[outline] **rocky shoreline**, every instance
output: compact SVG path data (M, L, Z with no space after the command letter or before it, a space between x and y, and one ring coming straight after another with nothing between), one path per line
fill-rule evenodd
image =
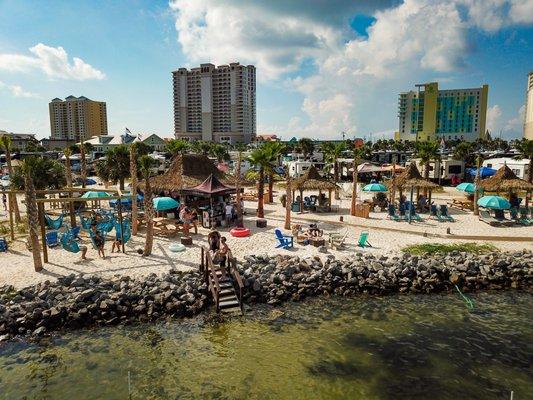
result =
M446 255L414 256L406 254L395 256L376 256L358 253L349 258L339 260L329 255L324 261L317 257L305 259L294 256L248 256L238 264L245 285L244 304L267 303L276 306L286 301L300 301L304 298L325 295L353 296L358 294L383 295L398 293L434 293L450 291L457 285L464 293L478 290L529 289L533 281L533 252L522 251L510 253L494 253L479 255L455 252ZM0 288L0 341L21 337L38 337L58 330L121 324L193 316L208 308L211 304L206 286L199 272L172 271L160 276L152 274L141 280L119 275L112 279L71 275L60 278L55 282L46 282L20 290L9 287Z

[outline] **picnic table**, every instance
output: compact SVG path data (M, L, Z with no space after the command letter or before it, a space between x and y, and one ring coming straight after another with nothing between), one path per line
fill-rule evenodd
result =
M157 217L153 219L154 223L154 226L156 234L160 234L166 236L170 236L177 233L179 230L183 230L188 235L188 228L189 227L185 228L184 224L180 223L177 219L168 218L164 217Z
M474 206L473 201L467 199L461 198L453 198L451 203L450 206L464 210L473 210Z

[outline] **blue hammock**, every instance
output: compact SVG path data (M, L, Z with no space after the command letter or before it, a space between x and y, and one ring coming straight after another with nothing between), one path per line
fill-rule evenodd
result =
M79 215L80 219L80 223L81 225L84 230L88 230L91 228L92 222L93 222L91 218L84 218L80 213Z
M108 233L112 231L115 226L115 219L116 218L112 217L110 219L103 221L97 223L97 230L103 232Z
M122 224L123 228L123 234L121 234L121 229L119 221L115 223L116 237L117 241L122 239L124 244L128 242L131 237L131 225L130 221L126 219L127 220L124 220Z
M75 241L75 237L69 232L68 233L62 234L60 237L60 242L63 249L70 252L74 253L78 253L80 250L78 243Z
M58 230L62 227L63 223L64 216L63 212L58 218L54 220L50 216L45 214L45 219L47 227L53 230Z

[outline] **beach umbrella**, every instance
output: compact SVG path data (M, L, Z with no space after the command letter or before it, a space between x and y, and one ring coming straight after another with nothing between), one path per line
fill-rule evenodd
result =
M96 180L89 178L87 178L85 182L86 185L95 185L97 183Z
M464 182L456 186L456 190L467 193L474 193L476 189L476 187L474 183Z
M107 193L105 192L87 191L89 192L85 192L81 197L87 199L99 199L109 197L111 196Z
M153 199L153 203L155 211L162 211L176 208L179 206L179 202L169 197L159 197Z
M380 183L371 183L367 185L362 189L365 192L387 192L388 190L386 186Z
M492 176L496 174L497 170L491 168L485 167L481 167L480 170L480 178L484 178ZM477 174L477 168L470 168L465 171L472 176L476 176Z
M511 207L509 201L508 202L505 198L498 196L483 196L477 201L478 206L491 209L502 210L508 209Z

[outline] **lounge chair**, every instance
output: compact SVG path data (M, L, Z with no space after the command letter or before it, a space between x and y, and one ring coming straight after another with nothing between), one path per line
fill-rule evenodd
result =
M51 248L54 247L58 246L59 244L58 232L56 231L51 231L47 233L46 233L45 237L46 245Z
M281 229L275 229L275 231L276 237L279 243L276 247L277 248L283 248L285 249L292 248L294 244L294 237L289 235L283 235L283 233L279 230Z
M358 246L363 248L368 247L373 247L368 241L369 232L367 231L362 231L359 238L358 242Z
M7 238L4 237L0 238L0 252L7 252L8 248L8 244L6 239Z
M348 234L348 229L346 229L342 235L339 233L330 233L329 236L329 243L330 247L337 249L338 249L344 246L344 243Z
M502 226L501 222L491 216L489 212L485 210L479 210L479 220L480 220L492 226Z
M515 223L515 221L505 218L505 215L503 210L494 210L495 214L494 218L499 221L500 221L502 225L507 226L513 226Z
M529 218L527 209L524 207L520 207L519 210L519 214L518 223L519 223L526 226L530 225L533 223L533 219Z
M433 203L430 207L430 218L433 218L439 221L439 222L443 222L447 221L447 219L442 217L439 212L436 205L434 204Z
M412 221L421 222L423 222L423 220L416 212L414 206L411 206L411 209L406 212L406 219L409 220L409 216L410 217Z
M449 222L453 222L455 221L453 217L449 214L448 206L446 204L442 204L441 206L440 204L440 217Z
M396 214L396 212L395 208L393 204L389 204L388 207L388 217L393 220L398 222L402 220L402 218Z

